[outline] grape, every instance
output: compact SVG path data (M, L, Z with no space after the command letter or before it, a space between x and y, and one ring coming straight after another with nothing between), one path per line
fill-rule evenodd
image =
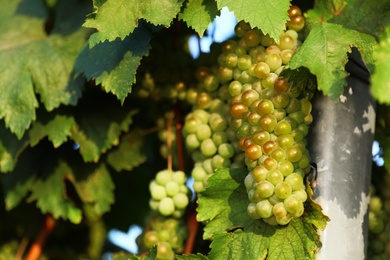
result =
M228 123L224 117L217 113L212 113L210 117L210 126L212 131L214 132L218 132L226 130Z
M212 134L212 131L209 125L205 124L200 126L199 126L196 132L196 136L199 141L202 141L210 138Z
M151 248L158 243L158 235L156 231L149 231L144 235L143 240L144 245L148 248Z
M260 79L264 79L270 74L271 70L269 66L266 62L260 62L256 64L253 70L254 75L258 78Z
M266 178L268 181L274 185L276 185L280 183L284 180L284 177L282 173L278 170L272 170L268 172Z
M259 158L262 154L262 150L261 146L260 146L256 144L252 144L247 147L246 147L245 151L246 157L250 159L251 160L255 160Z
M278 202L280 203L276 203L273 207L273 213L276 218L282 218L286 216L287 214L287 210L286 210L283 202Z
M273 207L271 203L266 199L261 201L260 201L256 203L256 210L260 217L261 218L267 218L271 217L273 213L272 214L272 209Z
M273 195L275 186L270 182L266 180L264 180L254 185L254 190L255 188L256 193L260 195L260 197L265 198L267 198Z
M172 181L168 182L165 186L166 194L171 197L175 196L179 191L179 187L178 183L174 182L175 181Z
M244 103L240 102L236 102L231 106L230 111L233 117L236 118L243 118L246 113L248 112L248 108Z
M220 145L219 144L218 150L218 154L224 158L228 158L226 159L233 157L235 153L234 148L230 143L224 143Z
M203 141L202 142L200 148L201 151L203 155L205 155L207 157L213 156L217 151L217 148L212 139L207 139Z
M175 208L180 209L185 209L187 206L189 202L189 199L187 195L182 193L176 193L178 194L174 195L173 200L175 207Z
M283 199L287 199L292 193L292 188L290 184L286 182L280 182L282 183L278 183L275 187L275 194L278 198Z
M303 211L303 203L299 199L294 196L290 196L284 200L284 205L287 211L288 212L293 215L298 215L298 216L302 215Z
M164 186L170 181L172 177L171 176L172 172L168 170L162 170L157 173L155 179L157 183L158 184Z
M279 68L282 64L282 59L279 54L275 53L271 53L267 55L265 59L265 63L267 63L269 67L271 72L273 72Z
M161 200L159 204L158 210L161 215L167 216L171 215L174 211L175 210L175 206L172 198L168 197L166 197Z
M200 145L200 143L196 135L197 134L189 134L188 136L187 134L186 141L186 146L190 149L192 150L197 149Z
M151 197L155 200L161 200L167 196L167 195L166 191L164 187L159 185L156 185L155 187L154 185L150 191L151 193Z
M251 172L253 176L254 179L258 182L259 182L266 179L267 175L269 171L270 170L266 169L263 165L259 165L254 168L253 168Z
M290 173L285 179L286 182L289 183L292 188L293 191L295 191L303 188L303 180L301 175L297 173Z

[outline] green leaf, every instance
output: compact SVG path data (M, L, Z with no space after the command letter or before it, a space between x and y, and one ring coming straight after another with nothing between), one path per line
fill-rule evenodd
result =
M114 145L119 145L119 137L121 133L129 131L129 126L132 122L132 118L136 111L125 111L120 109L120 105L117 103L106 102L103 106L100 102L101 100L96 99L94 106L87 102L79 105L75 116L77 125L74 125L71 130L71 134L70 138L80 145L80 149L79 150L85 162L97 162L99 159L102 153L104 153Z
M215 17L220 14L216 4L215 0L191 0L188 1L184 10L179 14L178 18L186 22L188 26L193 28L197 32L200 37L202 37L207 28L208 28L209 24L213 22Z
M119 147L109 152L107 157L107 161L115 170L119 172L123 170L129 171L140 164L146 161L146 157L143 151L143 141L142 136L140 131L133 131L126 134L122 137L120 142Z
M140 25L130 36L126 37L123 41L118 39L112 42L106 42L96 45L91 49L86 45L77 58L75 66L75 72L84 74L88 80L95 79L97 84L101 84L106 92L111 92L123 103L128 94L131 93L133 83L135 83L135 77L137 69L143 56L148 54L150 46L149 44L152 37L152 33L147 25Z
M74 205L74 203L67 197L65 180L72 177L72 169L66 162L59 160L58 161L54 160L54 162L49 162L44 165L43 174L36 179L31 188L31 194L27 201L30 202L35 201L38 208L44 213L51 213L55 219L60 217L66 220L68 219L75 224L80 223L82 218L82 211Z
M35 174L37 170L35 164L39 158L38 153L32 151L32 149L27 149L23 154L20 159L14 170L8 174L2 175L1 178L2 189L3 189L5 196L5 202L6 210L10 211L18 205L28 193L34 184L35 182Z
M22 151L26 148L29 142L29 139L27 135L23 136L21 140L20 140L5 127L4 121L0 121L0 172L5 173L13 170L17 162L17 160Z
M45 24L47 17L47 11L43 1L34 0L30 1L4 1L0 13L0 22L2 26L0 33L0 75L1 79L0 86L0 119L4 118L7 127L20 139L36 117L35 109L39 106L34 90L38 93L47 110L51 110L62 104L75 104L80 96L83 84L82 80L74 80L71 76L74 61L79 50L85 41L85 32L75 30L71 34L63 35L58 34L48 35L45 31ZM72 24L75 29L80 27L80 22L78 27L77 22ZM60 28L53 28L53 31L61 32ZM61 21L54 26L62 26Z
M87 165L83 167L75 167L75 179L71 179L76 189L78 194L83 202L92 204L92 208L96 214L101 215L109 211L111 205L114 201L114 194L113 192L115 187L110 175L105 165L102 162L99 166L91 165Z
M100 42L116 40L118 37L123 40L127 36L132 33L138 24L138 20L143 19L153 24L158 25L169 26L180 10L183 0L152 0L148 1L130 0L126 1L120 0L108 0L106 1L94 0L95 11L88 18L84 24L85 27L95 28L99 31L92 35L90 41L91 47Z
M309 22L322 22L324 21L331 22L342 25L347 28L371 35L377 38L382 35L390 17L390 1L379 1L379 2L360 0L350 0L346 1L342 0L325 0L323 1L316 1L314 8L308 11L307 16Z
M73 117L65 115L61 115L60 113L48 113L42 112L38 118L38 120L33 123L31 128L28 133L30 138L30 145L33 146L37 145L43 138L47 136L49 140L53 143L54 148L58 147L65 142L71 134L71 129L76 123Z
M259 1L247 0L238 1L236 0L217 0L218 9L222 9L224 6L228 7L229 11L233 11L236 16L238 21L243 20L250 23L251 27L257 27L262 30L263 33L268 35L278 41L281 33L286 27L286 22L289 18L288 16L288 12L290 4L290 0L257 0Z
M202 193L198 200L198 221L203 221L207 223L205 228L204 239L212 239L211 251L208 257L211 259L266 259L308 259L314 259L314 254L320 249L320 242L314 226L303 218L293 219L287 226L272 226L260 220L254 220L249 217L247 213L247 206L249 202L244 184L244 179L247 174L247 170L236 170L220 169L208 179L208 184L206 190Z
M183 255L176 255L176 259L179 260L208 260L209 258L199 253L195 254L197 255L193 254Z
M390 105L390 76L388 72L390 71L390 66L389 62L390 56L390 24L386 29L386 34L381 38L379 43L376 47L373 54L376 61L376 67L374 72L371 78L371 93L374 98L380 103Z
M289 68L296 69L303 66L309 69L311 73L317 76L318 88L333 99L337 99L343 92L346 81L347 74L344 68L348 60L347 53L351 52L351 47L354 46L358 48L364 60L368 67L372 67L374 63L372 55L373 48L376 44L375 40L372 36L342 27L341 25L333 24L324 22L313 25L309 34L297 53L294 55L289 64Z

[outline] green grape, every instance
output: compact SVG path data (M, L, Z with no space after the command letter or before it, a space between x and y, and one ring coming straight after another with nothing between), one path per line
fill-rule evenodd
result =
M233 145L229 143L224 143L218 146L218 154L224 158L228 159L234 156L235 152Z
M163 186L157 185L154 185L150 191L151 193L151 197L155 200L161 200L167 196L166 190Z
M207 174L207 172L206 172L201 164L196 164L194 168L192 169L191 173L192 179L193 177L195 181L202 181L206 178Z
M159 213L164 216L168 216L172 214L175 210L175 206L172 198L168 197L164 198L160 201L158 209Z
M280 162L279 163L277 169L282 172L282 173L285 177L293 173L294 169L294 168L293 164L290 161L284 160Z
M238 95L242 93L243 86L242 86L241 82L240 82L236 80L234 81L233 81L229 84L228 89L229 93L232 97Z
M244 180L244 184L245 186L247 191L251 190L253 185L255 182L255 180L252 174L250 173L248 173Z
M274 113L274 105L271 100L266 99L262 99L258 105L257 107L257 111L261 116Z
M270 74L271 70L269 66L266 62L258 62L253 69L253 75L260 79L264 79Z
M251 172L253 176L254 179L258 182L263 181L261 180L266 180L267 175L269 171L269 170L264 167L266 166L260 165L259 165L254 168L253 168Z
M296 216L298 217L302 215L304 209L302 201L301 201L297 198L294 196L290 196L284 200L284 205L288 213L293 214L291 215Z
M187 179L186 174L182 171L177 171L173 172L172 176L172 180L178 184L180 185L185 184Z
M295 49L297 42L296 44L295 38L294 40L291 36L284 34L280 36L280 42L278 46L281 50L289 49L291 50Z
M199 126L197 130L196 135L197 138L200 142L207 139L211 138L212 132L212 130L209 125L205 124L200 126Z
M265 143L270 140L270 136L269 132L262 130L261 130L254 132L252 135L252 142L259 145L263 145Z
M275 187L272 183L266 180L263 180L254 185L255 192L262 198L267 198L273 195Z
M260 159L261 162L268 171L269 169L269 171L277 169L278 163L276 160L270 157L266 157L266 158L262 160Z
M299 189L297 190L296 190L292 192L292 196L294 196L302 202L305 202L306 201L308 197L306 191L303 189Z
M250 29L252 30L247 31L244 37L246 43L248 47L254 47L258 45L261 41L261 36L259 30L254 29Z
M217 148L212 139L209 138L201 142L200 149L203 155L207 157L211 157L212 156L217 152Z
M158 243L158 235L156 231L153 230L151 231L146 232L144 236L143 237L143 241L144 245L148 248L151 248Z
M238 58L237 67L241 70L243 71L248 69L250 68L252 64L252 60L251 56L247 55L243 55Z
M275 161L280 162L285 160L286 156L285 150L281 148L277 147L279 148L277 148L273 151L272 151L270 155Z
M201 125L201 121L193 116L189 116L185 118L184 130L188 133L196 133L198 126Z
M248 205L247 210L247 212L249 216L253 219L257 219L261 218L261 217L258 212L256 208L256 203L252 203L252 202Z
M229 159L223 157L218 154L217 154L213 156L211 164L213 169L223 168L227 168L229 167L231 163Z
M246 157L250 159L251 160L257 160L262 154L262 149L260 145L254 144L252 144L247 147L246 147L245 151Z
M183 193L176 193L178 194L174 195L173 200L175 207L175 208L180 209L185 209L189 203L189 200L187 195Z
M192 113L192 114L196 119L200 120L201 124L207 124L209 121L211 115L209 114L211 113L209 113L203 109L195 109ZM212 104L212 101L211 102Z
M285 182L289 183L293 191L299 190L303 188L303 179L301 175L297 173L292 173L285 177Z
M302 152L300 148L298 146L294 145L286 149L286 157L289 161L294 162L298 162L302 157Z
M156 260L171 260L175 259L175 255L172 249L170 244L167 242L159 242L157 248Z
M290 134L292 129L292 128L289 122L285 121L279 121L275 126L274 130L275 134L279 136L279 135L283 135Z
M203 82L205 89L209 92L216 91L219 86L219 82L218 78L213 75L207 75Z
M174 182L175 181L172 181L168 182L165 186L166 194L171 197L172 197L178 193L180 188L179 187L178 183Z
M274 185L278 185L276 184L283 182L284 178L283 174L278 170L272 170L268 172L267 175L266 179L271 183Z
M270 141L265 142L262 147L262 149L264 153L264 154L269 155L278 148L278 144L274 141L270 140Z
M228 142L229 138L228 133L226 132L214 132L212 136L212 139L215 145L219 147L219 146Z
M260 120L259 124L261 128L262 129L266 131L271 132L273 131L276 125L277 121L277 120L273 115L269 114L265 115L263 115Z
M212 113L210 116L210 121L209 121L211 129L209 129L213 131L214 132L219 132L223 131L227 129L228 123L226 119L221 115L217 113Z
M271 89L272 88L273 90L274 84L275 82L278 77L278 75L274 73L270 72L272 73L268 73L266 77L262 79L262 81L261 82L263 87L267 89Z
M294 51L290 49L285 49L281 51L280 56L282 60L282 64L286 65L286 63L287 65L293 56L294 54Z
M187 134L186 141L186 145L188 148L192 150L197 149L200 145L199 139L197 138L196 134L189 134L188 136Z
M248 114L247 119L250 125L251 124L252 126L256 126L258 125L261 118L261 115L258 113L254 111Z
M275 194L278 198L283 199L285 199L289 197L292 193L292 188L290 184L286 182L280 182L282 183L278 183L275 187Z
M172 172L168 170L162 170L157 173L155 179L157 183L158 184L164 186L170 181L171 181L172 177Z
M276 218L282 218L286 216L287 215L287 211L285 207L283 202L279 202L275 204L274 203L273 209L273 213Z
M252 89L248 89L242 93L241 99L245 106L250 107L253 102L259 99L259 93Z
M273 72L279 68L282 64L282 59L279 54L275 53L271 53L267 55L265 59L265 63L267 63L269 67L271 72Z
M272 97L272 101L274 105L275 108L286 108L289 103L290 99L289 95L285 92L276 92Z
M260 217L261 218L267 218L271 217L273 213L272 210L273 207L271 203L266 199L261 201L260 201L256 203L256 210Z

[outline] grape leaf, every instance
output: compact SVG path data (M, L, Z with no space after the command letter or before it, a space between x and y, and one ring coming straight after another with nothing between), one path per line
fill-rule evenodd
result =
M357 47L362 55L364 62L371 68L374 63L372 55L373 48L376 44L375 40L372 36L352 30L347 29L340 25L325 22L314 24L309 34L297 53L293 57L290 61L289 68L296 69L303 66L309 69L311 73L317 76L318 88L333 99L337 99L343 91L346 81L347 74L344 68L348 60L347 52L351 52L351 46Z
M376 67L374 72L371 78L371 93L374 98L380 103L390 105L390 76L388 72L390 71L389 59L390 57L390 42L389 44L390 36L390 24L386 29L386 34L381 38L379 43L374 50L373 54L376 61Z
M207 223L204 231L204 239L212 239L211 251L208 257L211 259L266 259L308 259L314 259L314 254L320 249L320 244L319 237L313 225L305 221L304 217L292 220L287 226L272 226L260 220L252 220L247 213L247 206L249 202L244 184L244 179L247 173L245 170L236 170L220 169L208 179L208 184L206 190L202 193L198 200L198 221L204 221ZM324 218L326 216L318 216Z
M268 35L278 41L281 33L286 27L286 21L289 19L288 14L289 7L291 2L287 0L258 0L260 1L246 0L239 1L233 0L217 0L218 9L222 9L224 6L228 7L229 11L233 11L236 16L238 21L243 20L250 23L252 27L257 27L262 30L263 33Z
M86 101L78 105L76 115L75 114L76 124L72 127L70 138L80 145L80 152L85 162L97 162L99 159L102 153L104 153L114 145L119 145L119 137L122 132L126 132L129 130L129 126L132 122L132 118L136 111L126 111L122 109L118 103L114 103L108 99L103 99L106 101L103 101L95 96L94 105ZM94 98L92 94L90 98Z
M114 201L114 195L113 191L115 186L105 165L106 164L101 163L100 165L86 165L83 167L73 167L75 171L74 172L75 178L71 180L76 189L78 194L83 202L92 204L92 208L96 214L101 215L109 211L111 205Z
M188 1L184 10L179 14L178 18L186 22L188 26L193 28L201 38L209 25L219 13L215 0L191 0Z
M38 116L38 120L33 123L31 128L28 132L30 139L30 145L34 146L38 144L40 140L47 136L49 140L53 143L54 148L58 147L62 144L67 141L68 137L70 136L72 127L76 124L74 118L70 116L64 115L59 114L61 113L52 114L54 113L47 113L43 112Z
M197 255L193 254L183 255L176 255L176 259L179 260L208 260L209 258L199 253L195 254Z
M347 28L371 35L377 38L384 33L384 29L390 17L390 1L383 1L377 2L361 0L350 0L346 1L342 0L325 0L323 1L317 1L313 9L308 11L306 16L309 22L322 22L324 21L331 22L342 25Z
M13 170L16 164L18 158L21 153L27 146L29 142L29 139L27 135L23 136L21 140L20 140L5 127L4 121L0 121L0 172L5 173Z
M95 79L97 84L101 84L107 92L112 92L123 103L125 98L132 90L131 86L135 81L136 71L143 56L148 54L150 46L149 43L153 35L151 30L158 30L150 26L140 22L140 26L129 36L122 41L118 39L112 42L105 42L99 44L90 49L86 44L80 53L75 64L75 72L84 74L88 80Z
M1 176L1 180L2 188L4 192L5 196L5 202L6 210L11 210L17 206L28 193L34 184L35 178L34 174L37 169L34 163L36 163L39 158L39 154L31 150L33 149L27 149L21 156L18 163L11 173L7 174Z
M56 34L48 35L45 31L45 22L47 18L47 11L43 1L4 1L0 13L0 22L2 26L0 33L0 76L2 80L0 84L0 119L4 118L7 127L20 139L36 117L35 109L39 106L34 90L38 93L47 110L51 110L62 104L75 104L81 93L82 81L71 78L71 71L77 54L85 39L85 34L77 30L73 34L65 35Z
M127 170L128 171L132 170L133 168L146 161L146 157L143 151L143 142L141 134L139 131L133 131L126 134L122 137L120 142L119 147L109 152L107 158L107 162L117 171Z
M126 1L120 0L112 0L102 1L94 0L95 11L90 15L84 24L85 27L96 28L98 31L91 36L90 41L90 46L92 47L100 42L116 40L118 37L123 40L127 36L132 33L137 26L139 19L143 19L155 25L160 25L169 26L171 22L180 10L184 0L156 0L146 1L130 0Z
M72 169L66 162L59 160L53 160L44 164L43 172L41 176L35 180L31 188L31 195L28 197L27 202L35 201L38 208L44 213L51 213L55 219L60 217L66 220L68 219L74 223L80 223L82 216L82 211L74 205L74 203L67 197L65 181L72 173Z

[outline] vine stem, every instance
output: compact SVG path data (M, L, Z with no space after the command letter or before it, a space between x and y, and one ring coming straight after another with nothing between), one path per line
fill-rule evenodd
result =
M167 123L166 128L167 126L167 148L168 152L167 159L167 168L169 172L172 172L172 130L171 132L173 117L174 119L174 113L172 112L170 112L167 117Z
M42 248L48 236L52 231L55 225L56 221L50 214L46 214L45 220L40 230L36 239L31 246L25 260L37 260L41 254L42 250Z

